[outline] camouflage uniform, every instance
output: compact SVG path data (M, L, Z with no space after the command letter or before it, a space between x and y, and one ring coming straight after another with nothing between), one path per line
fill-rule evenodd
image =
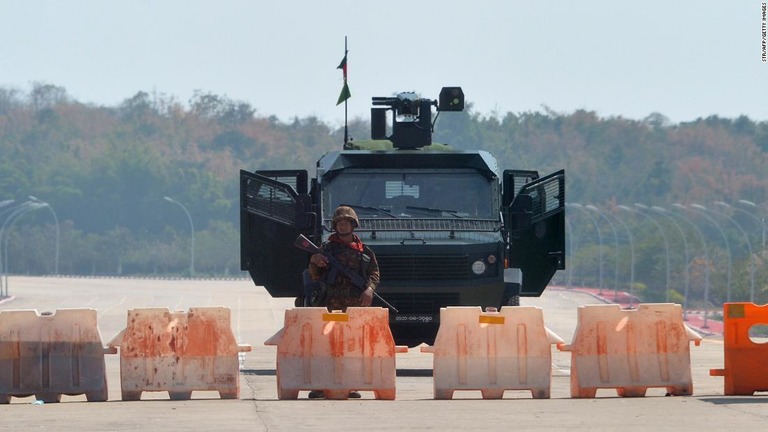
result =
M321 249L328 254L333 256L343 265L361 275L366 281L366 288L370 286L375 292L380 280L379 267L375 255L372 250L363 244L359 237L353 234L353 241L345 244L334 232L327 243L322 244ZM329 272L333 272L330 266L322 268L310 262L309 273L312 280L320 282L322 287L321 295L311 306L324 306L332 310L344 310L348 307L361 307L361 297L363 289L356 287L346 275L338 270L333 281L327 280ZM338 219L345 217L351 219L354 226L358 226L357 216L350 207L340 207L334 215L333 224L334 229ZM366 264L364 264L363 254L371 260Z

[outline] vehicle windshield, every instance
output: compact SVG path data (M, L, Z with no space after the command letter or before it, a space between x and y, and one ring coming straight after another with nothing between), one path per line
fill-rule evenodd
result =
M342 172L323 187L323 205L325 214L331 214L338 205L344 204L353 206L360 218L423 218L470 219L493 219L497 216L493 208L493 183L474 170L458 171L443 171L434 170L426 172L384 172L380 171L354 172Z

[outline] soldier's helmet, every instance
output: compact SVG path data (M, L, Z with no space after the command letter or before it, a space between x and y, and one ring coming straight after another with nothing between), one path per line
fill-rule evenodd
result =
M356 212L351 207L345 206L339 206L335 211L333 216L332 223L332 229L335 230L338 221L344 219L350 219L355 229L359 226L359 221Z

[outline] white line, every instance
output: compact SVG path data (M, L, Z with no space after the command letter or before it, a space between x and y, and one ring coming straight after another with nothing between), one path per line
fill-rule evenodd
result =
M111 306L109 306L101 310L97 315L99 317L103 317L106 312L117 307L121 305L127 300L127 296L123 296L120 301L116 304Z

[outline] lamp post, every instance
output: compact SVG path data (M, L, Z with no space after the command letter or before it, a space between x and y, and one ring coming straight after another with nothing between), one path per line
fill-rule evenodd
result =
M193 221L191 216L189 212L186 207L179 202L167 196L163 197L167 201L175 204L182 208L186 215L187 215L190 226L191 232L191 247L190 270L190 277L194 277L195 269L194 271L195 249L195 231Z
M630 298L629 309L634 309L634 292L635 270L634 247L634 241L631 233L624 221L617 215L613 215L622 226L627 234L629 240L630 248Z
M592 205L586 205L585 208L589 210L594 212L607 221L614 235L615 254L614 277L614 302L618 302L618 271L619 255L618 236L617 231L614 225L596 206Z
M599 295L602 295L603 281L603 245L602 238L598 222L596 220L589 211L584 208L585 207L578 203L566 203L566 206L570 206L581 210L585 212L594 225L596 229L598 237L599 247Z
M53 208L49 203L42 201L35 197L30 195L28 198L32 201L43 205L48 208L54 217L56 237L55 242L55 251L54 272L55 276L59 274L59 256L60 235L59 222L56 213Z
M0 212L0 216L6 213L11 212L11 213L3 222L2 226L0 226L0 296L7 296L7 289L3 290L4 283L3 282L3 276L5 267L3 265L3 258L2 247L3 243L2 240L2 236L6 226L11 222L11 219L17 216L17 211L30 203L26 202L18 205L15 207L10 206L13 202L13 200L7 200L2 202L0 208L8 206L10 207Z
M3 279L3 273L4 275L4 279L5 295L7 296L9 291L8 274L8 249L10 241L10 234L6 234L4 244L2 241L2 235L7 226L9 231L20 217L29 212L43 207L43 205L41 204L28 201L21 204L15 209L11 213L6 219L0 229L0 246L3 250L2 259L3 262L2 271L0 271L0 279ZM0 287L2 287L2 283L0 280Z
M705 237L697 225L682 213L677 213L680 217L692 226L699 236L702 243L705 256L705 281L704 304L704 317L703 328L708 328L708 309L710 284L709 257L707 249ZM688 210L686 206L675 202L672 206L684 211Z
M739 210L748 214L752 217L756 219L760 223L762 231L762 250L765 250L766 242L766 226L764 217L758 217L749 212L743 210ZM738 200L739 203L755 208L758 208L755 203L747 200ZM738 210L740 209L735 209Z
M670 251L668 239L666 235L662 226L652 217L648 214L639 210L635 211L625 206L618 206L621 207L626 207L629 211L633 211L645 217L655 225L659 230L662 236L663 241L664 241L666 257L666 302L668 303L670 300ZM638 203L635 203L634 206L638 208L647 210L648 207Z
M683 308L684 320L687 320L688 295L689 293L689 251L685 233L673 217L667 214L665 209L657 206L653 206L649 209L663 216L673 224L680 234L684 247L684 281L685 285L684 292L684 303Z
M3 289L2 276L2 254L0 254L0 299L7 297ZM5 200L0 202L0 209L13 204L14 200ZM0 216L1 216L11 209L7 209L0 212ZM2 245L1 238L2 240L2 233L0 230L0 245Z
M754 303L755 281L754 275L755 271L755 259L749 238L749 237L740 225L730 216L724 213L722 213L731 223L735 225L742 234L746 240L750 257L750 302ZM721 201L718 201L713 204L719 205L723 207L735 210L733 207L726 203Z
M698 214L708 220L712 224L713 224L720 233L724 240L728 254L727 280L726 293L726 301L731 302L732 278L732 251L727 236L718 222L706 214L707 208L702 205L694 203L690 205L694 212L694 213Z

